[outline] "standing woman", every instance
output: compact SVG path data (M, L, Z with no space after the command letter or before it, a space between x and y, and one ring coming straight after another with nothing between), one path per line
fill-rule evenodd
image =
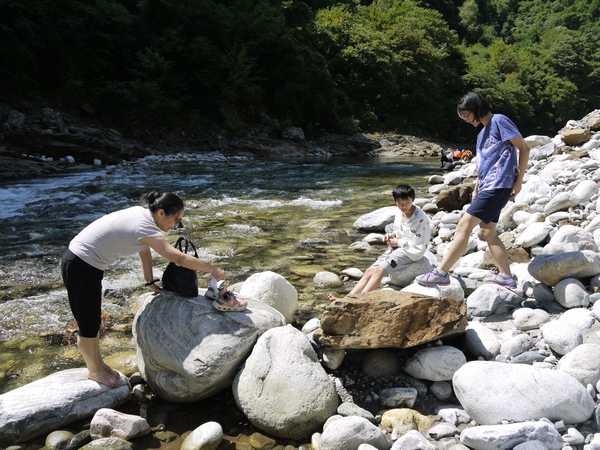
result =
M479 94L469 91L457 105L457 111L460 118L475 127L484 125L477 138L476 161L478 175L471 204L457 225L455 236L439 267L417 278L417 282L423 286L450 285L450 280L448 272L466 250L471 231L479 224L482 237L487 243L500 273L485 278L484 282L497 284L512 289L516 288L516 279L511 273L506 249L496 232L496 227L501 211L507 203L521 191L523 179L528 164L530 149L515 124L507 117L501 114L492 114L490 104Z
M218 280L226 279L226 271L179 251L168 242L163 233L179 226L184 213L184 203L176 194L152 192L142 195L142 203L148 203L148 208L136 206L111 213L94 221L73 238L63 257L61 264L61 272L68 294L69 303L79 328L78 345L89 372L88 378L112 388L118 386L120 374L105 363L101 354L99 342L99 333L101 318L102 282L104 271L108 266L120 257L139 253L145 283L153 292L158 293L162 291L153 276L151 247L161 256L179 265L193 270L210 273ZM232 296L231 302L240 307L241 302Z

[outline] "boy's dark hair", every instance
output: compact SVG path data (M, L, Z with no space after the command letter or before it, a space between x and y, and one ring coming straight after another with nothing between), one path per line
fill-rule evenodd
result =
M392 192L394 200L399 198L404 200L409 198L413 200L416 198L415 191L411 186L405 184L401 184L396 186Z
M486 116L491 110L491 106L487 100L481 95L475 92L469 92L464 95L457 105L457 111L458 115L462 118L461 111L467 110L473 112L475 121L480 121L481 118Z

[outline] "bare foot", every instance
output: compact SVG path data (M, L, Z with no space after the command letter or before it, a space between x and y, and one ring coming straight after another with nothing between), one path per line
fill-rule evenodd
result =
M109 366L103 361L101 361L102 368L113 378L114 378L117 383L117 385L121 377L121 374L117 371L113 369Z
M330 293L329 295L328 293L328 301L330 302L334 302L338 300L338 298L334 296Z
M109 373L104 370L99 373L93 373L88 371L88 379L95 381L108 387L113 388L117 386L118 382Z

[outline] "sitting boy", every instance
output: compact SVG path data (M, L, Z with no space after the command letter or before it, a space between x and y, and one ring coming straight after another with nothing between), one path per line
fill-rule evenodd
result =
M355 294L373 291L379 287L384 276L399 273L415 262L420 260L425 255L431 234L430 222L428 216L420 208L413 204L415 197L415 192L413 188L404 184L396 186L392 193L395 202L398 208L393 225L393 232L384 235L383 240L388 246L387 250L370 266L349 294ZM327 299L332 302L338 299L330 293Z

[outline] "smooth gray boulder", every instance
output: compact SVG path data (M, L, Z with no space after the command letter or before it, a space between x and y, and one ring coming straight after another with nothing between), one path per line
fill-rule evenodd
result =
M600 255L594 252L587 250L565 253L559 254L542 254L535 257L530 263L528 267L529 273L536 279L550 286L555 286L557 283L566 278L574 278L578 279L587 278L600 274Z
M319 362L317 356L304 333L289 325L284 327L276 328L267 331L259 338L251 354L235 379L233 386L233 393L237 405L255 427L273 435L291 439L302 439L321 429L326 420L336 413L339 401L333 382Z
M88 372L86 368L78 368L58 372L8 392L0 396L0 444L11 444L25 441L49 433L73 422L93 416L100 408L114 408L128 401L130 397L130 386L123 376L118 386L112 389L95 381L89 380L87 376Z
M575 378L567 373L557 370L536 368L529 365L482 361L470 361L455 372L453 379L453 384L456 396L467 413L481 425L491 425L498 424L505 420L519 422L544 418L554 421L563 420L567 423L577 424L586 421L592 416L595 406L595 402L582 384Z
M476 450L504 450L508 448L514 448L518 445L531 441L540 442L543 448L549 450L560 450L563 446L563 441L560 434L553 425L544 421L531 421L529 422L515 423L500 425L491 425L479 426L465 429L461 432L460 437L461 442L470 448Z
M247 310L240 312L220 312L212 307L211 301L202 296L187 298L165 291L161 294L149 296L134 318L133 332L137 345L138 366L144 378L157 396L172 402L192 402L201 400L231 386L239 367L250 353L257 338L268 329L285 325L285 319L281 313L257 300L249 298Z

